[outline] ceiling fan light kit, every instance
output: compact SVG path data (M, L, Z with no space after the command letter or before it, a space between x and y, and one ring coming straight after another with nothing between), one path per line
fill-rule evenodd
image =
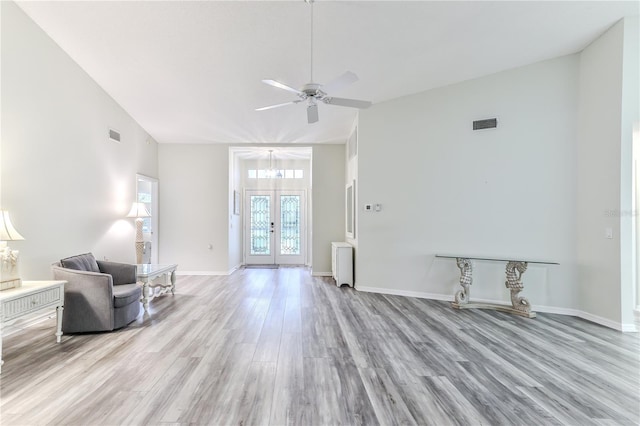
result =
M299 99L288 102L257 108L256 111L262 111L277 108L288 105L295 104L305 101L307 102L307 119L309 124L317 122L319 118L318 113L318 102L322 102L329 105L362 109L370 107L373 104L369 101L344 98L338 98L330 96L329 93L338 91L357 81L358 79L357 75L351 71L347 71L343 74L329 83L324 85L313 82L313 0L304 0L311 6L311 35L310 39L311 67L310 83L306 84L299 90L282 83L275 80L269 79L262 80L263 83L277 88L291 92L297 95Z

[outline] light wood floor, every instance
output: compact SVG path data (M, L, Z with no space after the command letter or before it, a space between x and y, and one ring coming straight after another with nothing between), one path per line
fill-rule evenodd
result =
M540 425L638 424L640 420L640 371L638 334L624 334L570 317L542 314L531 320L490 311L456 311L443 302L358 292L346 287L338 288L328 279L312 278L304 268L243 269L228 277L178 277L178 293L152 300L151 314L114 333L64 336L62 344L55 344L53 319L8 336L4 342L5 363L0 378L0 421L2 425L43 424L148 424L323 425L327 424Z

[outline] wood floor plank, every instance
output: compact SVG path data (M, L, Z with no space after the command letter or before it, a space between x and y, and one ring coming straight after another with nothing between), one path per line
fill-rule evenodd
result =
M283 308L274 303L269 309L261 330L253 360L255 362L268 362L275 363L277 362L283 326L284 312Z
M269 423L271 413L273 397L273 392L276 370L276 364L269 362L252 362L247 373L243 387L242 396L238 404L234 404L234 411L229 415L217 417L214 423L216 424L257 425L264 425Z
M304 383L302 338L300 333L283 333L281 340L274 384L272 404L269 423L273 425L295 425L300 424L302 402L301 398L304 392Z
M0 424L141 425L233 424L238 425L476 425L631 425L640 424L640 335L621 333L572 317L544 313L531 320L489 310L453 310L447 302L361 292L348 287L337 287L330 277L312 277L306 268L284 267L276 269L241 269L228 276L178 276L176 294L152 299L149 310L127 327L110 333L64 335L61 344L54 343L55 318L16 329L3 339L3 370L0 376Z
M376 417L381 425L416 425L417 423L412 415L405 402L401 397L397 387L393 383L391 379L383 368L360 368L359 373Z
M303 362L304 382L304 392L302 396L302 401L301 424L310 425L348 424L348 416L341 401L344 396L342 393L341 380L336 369L332 358L327 357L325 358L304 358Z

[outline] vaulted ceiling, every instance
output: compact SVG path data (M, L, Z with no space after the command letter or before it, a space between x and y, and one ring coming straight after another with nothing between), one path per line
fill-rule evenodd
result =
M358 110L320 104L320 122L308 125L304 103L258 112L255 108L297 99L295 94L263 84L262 79L274 79L299 89L310 80L310 50L311 6L303 1L232 1L20 2L16 3L159 143L292 143L345 142ZM323 84L351 69L360 79L335 96L369 100L375 103L580 51L622 17L638 15L639 2L585 1L470 1L319 1L314 2L313 37L313 79Z

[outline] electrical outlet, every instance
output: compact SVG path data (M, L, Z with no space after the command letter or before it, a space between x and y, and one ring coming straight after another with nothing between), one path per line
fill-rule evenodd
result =
M611 228L605 228L605 238L608 239L613 239L613 229Z

